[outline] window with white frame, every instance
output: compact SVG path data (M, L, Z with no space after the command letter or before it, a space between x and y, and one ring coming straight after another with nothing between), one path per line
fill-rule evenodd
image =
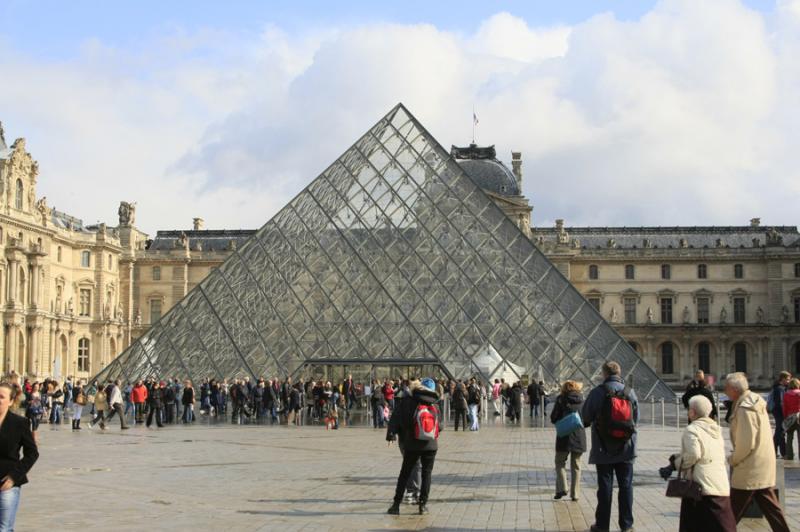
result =
M91 316L91 289L83 288L79 290L79 315L82 316L87 317Z
M88 372L90 369L90 340L86 338L81 338L78 343L77 370L81 372Z
M85 250L81 252L81 266L83 267L87 267L87 268L91 266L91 255L90 251Z

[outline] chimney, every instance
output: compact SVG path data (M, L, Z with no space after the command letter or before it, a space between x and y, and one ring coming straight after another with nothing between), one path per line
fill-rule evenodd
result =
M750 221L750 226L753 227L759 227L760 225L760 218L752 218Z
M193 230L195 231L199 231L204 229L204 221L202 218L196 217L197 218L193 218Z
M512 171L516 178L518 182L518 186L520 190L520 194L522 194L522 165L521 152L516 152L512 151Z

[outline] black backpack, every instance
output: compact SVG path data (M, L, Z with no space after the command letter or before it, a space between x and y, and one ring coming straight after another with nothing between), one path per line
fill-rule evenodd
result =
M605 395L597 422L597 428L601 439L607 446L615 449L623 447L632 437L636 431L634 419L634 407L628 386L621 390L615 390L607 384L604 385Z

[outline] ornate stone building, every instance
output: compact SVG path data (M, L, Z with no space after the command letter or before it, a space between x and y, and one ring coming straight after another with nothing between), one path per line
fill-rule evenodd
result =
M560 219L552 229L531 227L531 204L522 194L522 161L520 152L512 152L512 171L497 159L494 147L451 148L451 153L465 171L538 246L597 309L669 383L682 385L698 367L717 377L734 370L746 370L757 385L766 385L782 368L800 373L800 235L794 226L763 227L756 218L743 227L652 227L630 228L566 227ZM12 369L25 374L87 377L98 372L255 232L251 230L204 230L202 218L193 219L192 229L159 231L152 240L135 226L135 203L121 202L118 226L89 225L47 206L46 198L36 199L37 164L25 150L24 138L7 147L0 127L0 240L6 259L0 262L0 282L5 300L3 336L0 340L0 374Z

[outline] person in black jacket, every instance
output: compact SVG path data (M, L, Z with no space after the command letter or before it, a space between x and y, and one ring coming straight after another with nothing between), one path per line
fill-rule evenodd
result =
M2 382L0 386L0 530L13 530L21 492L20 486L28 482L27 474L38 458L38 450L32 434L28 420L11 412L10 408L16 397L17 392L13 384ZM20 460L20 451L23 452Z
M147 402L149 409L146 421L146 427L150 428L154 415L158 427L163 427L162 418L163 413L164 395L163 387L166 383L155 381L148 392Z
M393 503L387 513L398 516L400 507L409 478L417 460L421 461L421 483L418 502L419 506L419 514L428 514L427 503L431 485L431 476L436 454L438 450L438 442L437 438L425 440L417 438L415 434L415 416L420 405L428 406L433 412L438 426L438 411L436 404L439 399L434 380L427 378L422 380L418 386L410 387L411 394L403 397L399 405L395 409L389 421L386 438L390 445L398 436L403 447L403 460L401 470L397 482Z
M712 406L712 410L710 416L712 419L716 419L718 415L717 407L711 387L707 384L704 373L701 369L695 372L695 377L687 386L685 392L682 397L682 402L688 413L689 405L689 400L696 395L702 395L710 401Z
M184 423L190 423L194 421L193 409L195 398L195 392L191 380L187 379L184 383L182 398L181 400L183 405L183 419Z
M569 456L571 473L570 496L573 501L577 501L580 493L581 461L582 454L586 452L586 437L585 430L582 425L569 435L556 438L556 454L555 458L556 470L556 493L554 499L558 500L567 495L566 486L566 461ZM563 383L561 391L555 402L550 418L553 424L573 413L580 414L583 402L582 389L582 384L575 381L569 380Z
M468 395L465 385L458 379L452 394L452 408L454 412L455 420L455 426L454 430L458 431L460 420L462 427L462 431L467 431L467 419L466 414L468 407L467 395Z

